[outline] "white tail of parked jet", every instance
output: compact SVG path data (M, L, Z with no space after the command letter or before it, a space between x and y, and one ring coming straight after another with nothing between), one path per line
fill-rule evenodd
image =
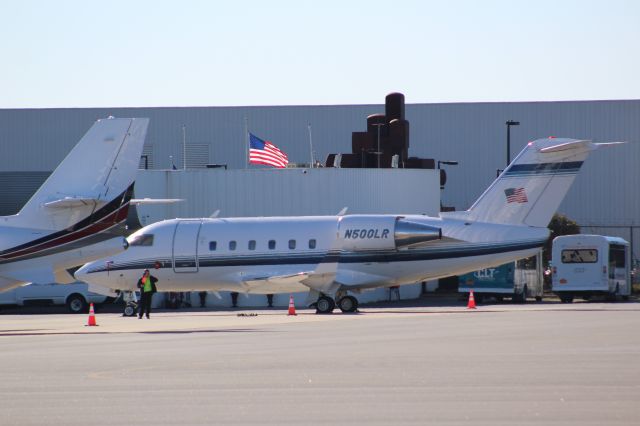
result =
M5 217L0 225L5 226L55 230L62 230L76 225L84 219L99 213L109 203L120 205L125 197L131 198L131 188L137 172L142 146L147 132L148 119L132 119L111 118L98 120L89 130L20 211L17 215Z
M540 227L546 227L570 188L582 165L590 152L605 144L598 144L585 140L549 138L530 142L493 183L466 212L457 212L450 214L442 214L443 217L456 217L471 221Z
M149 120L145 118L109 118L99 120L95 123L21 210L15 215L0 217L0 290L29 282L67 282L73 279L65 270L94 259L121 251L128 245L123 237L113 238L122 233L126 219Z

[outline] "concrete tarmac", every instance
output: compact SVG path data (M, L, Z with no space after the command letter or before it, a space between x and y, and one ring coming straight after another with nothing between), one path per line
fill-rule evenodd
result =
M556 425L640 425L640 303L577 303L570 305L551 303L546 304L481 306L473 312L459 306L438 307L366 308L358 315L339 314L319 316L306 309L294 317L286 317L286 310L240 311L258 316L237 316L238 311L164 312L153 314L150 320L123 317L115 313L97 314L98 327L85 327L86 316L58 314L42 315L0 315L0 425L83 425L337 424Z

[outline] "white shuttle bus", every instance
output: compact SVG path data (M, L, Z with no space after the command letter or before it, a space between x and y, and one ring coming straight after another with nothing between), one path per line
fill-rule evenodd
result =
M629 243L625 240L620 238L596 235L572 235L558 237L553 240L552 253L552 289L560 298L563 303L571 303L576 296L588 300L594 296L604 296L611 301L616 300L619 296L627 300L631 292Z

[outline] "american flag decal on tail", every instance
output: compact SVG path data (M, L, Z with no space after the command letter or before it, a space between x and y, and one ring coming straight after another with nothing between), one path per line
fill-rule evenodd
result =
M528 201L524 188L509 188L504 190L506 197L508 203L527 203Z

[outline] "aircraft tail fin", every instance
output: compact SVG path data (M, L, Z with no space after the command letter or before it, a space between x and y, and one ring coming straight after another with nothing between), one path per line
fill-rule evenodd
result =
M62 162L24 206L17 215L6 217L3 225L38 229L75 231L81 229L90 229L92 233L103 231L126 219L129 204L149 121L145 118L111 118L97 120Z
M548 138L530 142L525 148L468 210L461 215L467 220L538 227L546 227L561 203L590 152L605 144L597 144L587 140Z

